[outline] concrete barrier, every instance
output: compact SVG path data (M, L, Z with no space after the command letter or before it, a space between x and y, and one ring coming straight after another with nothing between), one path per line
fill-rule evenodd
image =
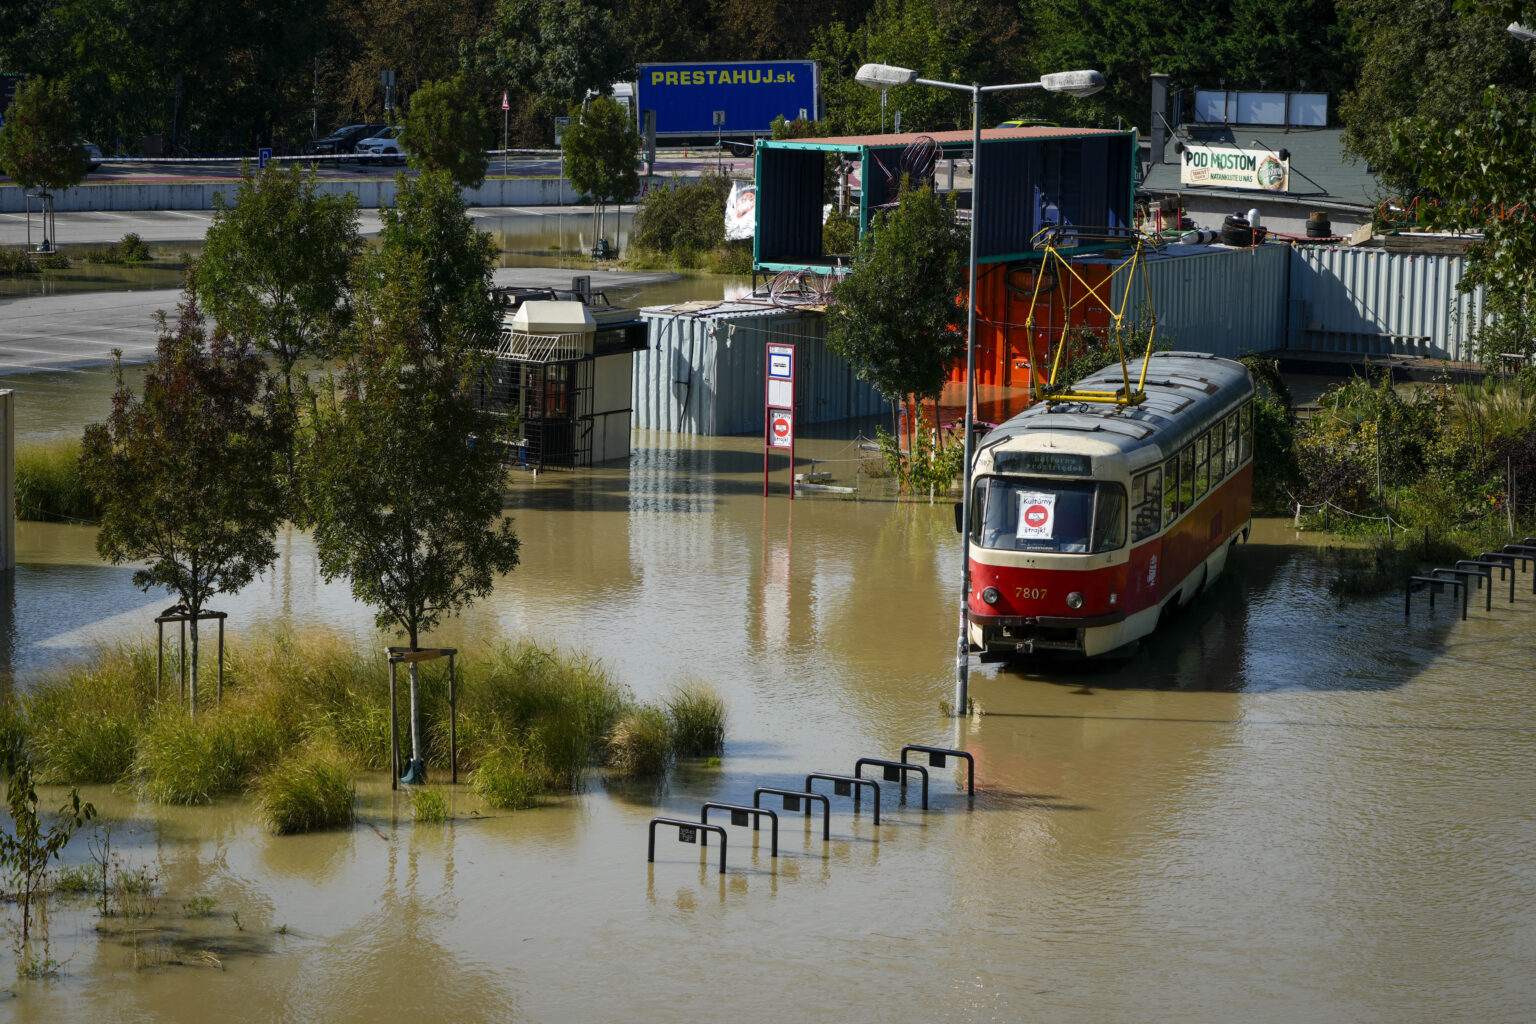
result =
M83 184L54 193L56 212L89 211L211 210L215 193L233 194L237 183L226 180L204 182ZM479 189L465 189L463 193L468 205L487 207L575 205L580 198L567 181L559 178L511 178L487 180ZM326 194L352 193L358 197L360 209L375 209L394 205L396 186L393 178L320 181L319 191ZM17 185L0 186L0 213L20 213L27 209L23 190ZM34 199L33 210L40 208Z

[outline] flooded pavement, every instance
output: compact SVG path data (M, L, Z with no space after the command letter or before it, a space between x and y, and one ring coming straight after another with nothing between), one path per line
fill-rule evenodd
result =
M101 917L86 899L56 904L50 924L59 978L16 984L9 943L0 955L0 1013L18 1021L382 1020L533 1021L750 1020L1141 1021L1529 1020L1536 1009L1536 713L1536 600L1523 573L1517 599L1459 621L1446 604L1404 620L1400 593L1339 607L1317 538L1262 520L1213 589L1131 658L1097 666L972 664L977 714L956 722L938 709L951 696L959 548L950 506L891 502L846 436L802 440L796 450L863 497L786 499L782 461L765 498L755 440L637 432L629 465L514 477L507 510L523 543L521 566L433 642L460 646L465 657L522 637L592 652L641 698L657 699L688 677L715 683L731 714L722 764L682 763L660 786L590 778L584 791L533 811L493 812L459 786L449 826L415 826L408 801L379 776L364 780L355 829L297 837L270 837L242 799L191 809L137 803L129 791L90 787L119 864L154 878L148 918ZM90 527L19 523L18 568L0 594L0 649L17 686L101 641L153 638L152 614L171 599L134 590L127 569L99 563ZM755 787L802 788L808 771L850 772L857 757L894 757L906 743L965 747L977 756L977 796L963 793L963 769L935 769L930 810L882 780L881 824L835 797L830 844L800 816L782 813L779 858L770 858L768 834L731 827L725 876L715 855L660 829L654 865L646 863L646 823L656 814L695 819L704 800L750 803ZM323 582L307 535L279 536L280 563L240 594L216 600L237 639L252 640L273 622L341 629L362 645L387 643L342 585ZM104 411L110 384L103 369L18 376L18 442L69 436ZM84 836L65 860L87 860Z
M750 441L639 433L630 467L516 478L509 511L524 542L522 565L439 639L467 649L523 637L592 651L643 698L692 676L717 684L731 712L723 764L684 763L661 787L590 780L585 792L531 812L491 812L461 788L450 826L414 826L408 804L377 777L365 786L356 829L294 838L267 836L243 801L189 809L136 804L127 793L92 789L122 860L158 876L156 929L133 942L84 904L53 916L55 953L72 956L56 981L15 986L14 1019L203 1020L213 1004L229 1019L623 1020L732 1019L1143 1020L1527 1019L1536 1001L1536 868L1532 862L1536 727L1530 696L1536 601L1528 594L1460 623L1443 609L1405 625L1398 596L1338 608L1327 595L1327 564L1282 522L1262 522L1215 589L1133 659L1094 668L977 667L971 686L981 713L958 723L938 713L952 686L952 576L959 550L947 505L761 497L760 452ZM881 825L837 799L829 845L800 817L785 813L777 864L764 834L732 827L726 876L717 875L715 856L660 830L656 864L646 864L646 822L656 814L695 818L703 800L748 802L757 786L801 787L808 771L848 772L859 756L894 757L905 743L958 744L978 757L978 795L968 800L955 769L936 770L930 811L884 787ZM106 637L148 637L154 599L133 593L123 570L94 564L87 527L25 526L12 610L18 685L44 663ZM289 534L280 566L224 606L238 635L274 619L333 625L374 643L367 611L318 578L307 537ZM846 483L858 480L845 441L806 445ZM71 614L41 630L34 623L67 606ZM222 971L194 958L213 949Z

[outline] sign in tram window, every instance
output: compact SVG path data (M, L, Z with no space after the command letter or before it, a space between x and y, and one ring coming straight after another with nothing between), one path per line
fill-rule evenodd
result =
M1016 451L998 452L994 457L994 470L1000 473L1040 474L1064 476L1091 476L1091 457L1084 455L1052 452Z
M1253 432L1254 426L1253 421L1254 407L1252 401L1248 401L1241 409L1241 420L1240 461L1245 462L1251 457L1253 446Z
M1132 489L1133 521L1132 530L1132 541L1138 542L1157 533L1160 529L1163 507L1162 468L1154 468L1133 478Z
M1171 524L1179 513L1179 491L1178 456L1167 459L1163 468L1164 479L1163 484L1163 518L1165 523Z
M1197 501L1209 490L1209 473L1210 437L1208 432L1196 439L1194 446L1194 497Z
M1016 535L1020 540L1047 539L1053 536L1055 514L1056 494L1050 493L1019 491L1016 496L1017 504L1017 520Z

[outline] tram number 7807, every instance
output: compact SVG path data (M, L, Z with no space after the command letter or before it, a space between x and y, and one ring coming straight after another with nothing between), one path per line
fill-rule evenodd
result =
M1047 588L1029 588L1020 586L1015 588L1015 597L1019 599L1040 600L1045 600L1047 593Z

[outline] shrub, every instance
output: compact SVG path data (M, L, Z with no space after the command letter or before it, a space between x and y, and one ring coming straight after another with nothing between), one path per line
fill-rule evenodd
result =
M91 250L86 253L85 259L88 263L101 264L128 264L148 261L152 258L147 245L137 233L130 232L126 234L119 243L102 250Z
M275 834L292 834L349 826L355 821L355 779L351 769L336 749L322 742L305 745L295 756L284 758L257 779L254 789L263 819Z
M15 460L15 484L16 516L20 519L47 521L81 520L95 522L100 516L100 504L85 485L79 467L79 442L69 441L60 443L24 446L17 449Z
M725 205L731 189L731 180L723 175L709 175L696 182L673 183L671 187L654 188L642 198L630 240L631 249L667 256L677 266L687 268L699 267L704 261L705 255L725 244L724 231Z
M616 774L630 776L651 776L663 774L670 763L673 746L671 723L666 712L660 708L645 706L626 714L615 726L609 739L608 764Z
M722 753L725 733L725 703L711 685L700 682L689 682L680 687L667 702L667 713L670 720L674 752L680 756L714 756Z

